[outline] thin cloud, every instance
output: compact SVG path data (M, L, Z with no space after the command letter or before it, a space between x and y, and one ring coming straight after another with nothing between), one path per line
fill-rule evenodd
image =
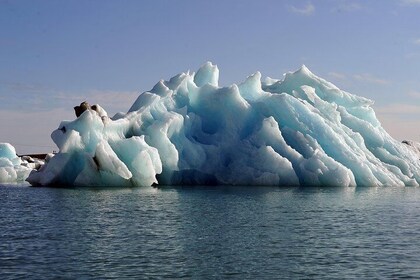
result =
M362 9L362 6L358 3L354 2L350 2L344 1L337 5L333 10L333 12L352 12L357 11Z
M118 112L119 111L127 111L134 102L139 95L139 92L135 91L128 91L96 90L92 90L88 93L88 97L92 103L96 103L103 107L105 110Z
M30 108L36 111L45 111L54 108L62 108L72 111L73 107L86 100L91 104L98 104L106 110L111 115L117 112L123 111L127 111L139 95L138 91L124 91L89 89L91 90L70 91L51 88L42 85L34 84L27 84L16 82L12 83L0 83L0 109L13 109Z
M86 100L90 104L98 104L102 107L112 116L114 113L122 111L126 112L134 102L139 95L138 91L124 91L102 90L93 89L93 90L84 91L75 93L73 92L63 91L56 93L53 97L57 102L63 106L70 107L70 110L72 110L73 106L77 105Z
M411 104L401 103L379 106L374 105L375 112L382 125L388 133L394 137L399 140L411 140L420 141L420 131L416 128L420 127L420 106Z
M333 72L329 72L328 75L332 78L338 80L345 80L347 79L346 75L345 75L341 73Z
M420 58L420 52L413 52L409 53L405 55L404 56L405 59L416 59Z
M416 39L413 41L414 44L420 46L420 38Z
M302 7L290 6L290 10L295 13L307 16L314 14L315 10L315 6L310 2L308 2Z
M416 99L420 99L420 91L411 91L408 93L408 97L409 96Z
M378 113L383 114L404 115L419 115L420 113L420 106L418 105L407 104L401 103L396 103L398 104L394 104L378 107L374 110Z
M416 128L420 127L420 120L417 118L407 117L400 114L383 114L379 112L375 109L377 116L385 130L393 137L401 141L404 140L409 140L420 141L420 133Z
M17 82L0 82L0 90L12 91L12 92L17 93L21 93L32 92L30 93L37 92L43 92L51 90L51 88L41 84L33 84Z
M420 0L401 0L399 1L401 5L406 6L413 6L420 5Z
M384 79L378 78L368 73L364 73L362 74L357 74L353 76L354 79L359 81L383 85L389 84L389 81Z

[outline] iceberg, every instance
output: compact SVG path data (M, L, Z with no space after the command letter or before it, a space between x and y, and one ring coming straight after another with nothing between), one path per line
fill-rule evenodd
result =
M35 160L28 156L22 158L17 156L15 148L11 144L7 143L0 143L0 183L23 183L27 178L32 170L39 168L44 162L40 160Z
M105 110L98 105L81 104L77 109L78 117L72 121L63 121L52 134L52 138L60 150L38 170L33 170L27 179L32 185L100 186L149 186L153 184L172 185L255 185L320 186L420 186L420 163L418 153L413 152L413 148L394 139L383 129L372 108L373 101L341 90L331 83L313 74L304 66L295 72L288 73L280 80L270 78L262 79L260 71L248 77L241 83L225 87L218 86L219 74L218 67L208 62L197 71L178 74L167 81L161 80L149 91L140 94L127 113L119 113L110 118Z

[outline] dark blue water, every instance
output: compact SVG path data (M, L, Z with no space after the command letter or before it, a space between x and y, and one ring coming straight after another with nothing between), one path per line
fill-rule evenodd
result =
M104 189L62 189L0 186L0 279L81 278L186 278L279 279L284 278L303 279L338 279L367 278L391 279L420 277L420 188L355 188L320 189L249 187L227 187Z

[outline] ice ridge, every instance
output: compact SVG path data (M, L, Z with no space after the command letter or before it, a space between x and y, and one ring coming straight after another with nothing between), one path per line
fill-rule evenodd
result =
M73 121L63 121L51 136L60 151L39 170L31 173L28 180L32 185L125 186L146 186L154 184L260 185L317 186L418 186L420 182L420 164L418 156L412 149L394 139L383 129L372 108L373 101L341 90L331 83L314 75L305 65L295 72L288 73L280 80L268 78L263 81L259 72L250 76L242 83L224 87L218 86L219 72L218 67L208 62L195 73L180 73L167 81L161 80L149 91L140 94L127 113L119 113L110 119L100 106L95 106L95 110L89 108Z

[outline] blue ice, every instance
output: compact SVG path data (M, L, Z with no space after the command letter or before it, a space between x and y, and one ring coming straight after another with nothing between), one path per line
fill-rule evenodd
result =
M161 80L149 91L140 94L127 113L119 113L111 118L99 105L85 111L75 120L61 122L60 127L51 134L60 152L49 159L39 171L34 170L27 179L32 185L111 186L148 186L154 184L174 185L178 184L237 185L336 186L418 186L420 182L420 163L418 154L414 152L411 146L396 141L383 129L372 108L373 101L342 91L331 83L313 74L304 66L295 72L288 73L280 80L268 78L263 80L259 72L249 76L244 82L226 87L218 86L219 72L218 67L208 62L197 71L178 74L167 81Z

